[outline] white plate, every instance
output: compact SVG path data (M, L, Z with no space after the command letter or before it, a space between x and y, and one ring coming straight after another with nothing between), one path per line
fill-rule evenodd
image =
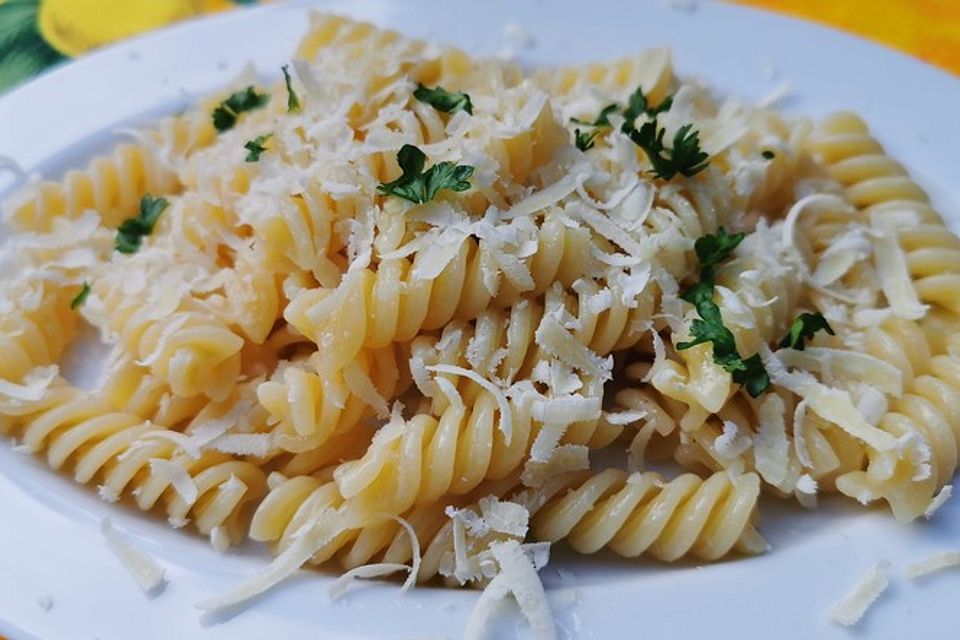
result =
M241 614L215 624L202 624L193 605L259 570L268 561L265 551L253 546L221 556L199 538L170 530L159 520L100 502L94 495L0 442L0 632L14 639L247 638L413 638L458 636L477 594L424 588L400 597L394 585L368 585L331 605L325 594L331 578L306 571L258 600ZM704 75L717 86L750 99L762 98L783 81L790 84L789 111L816 116L844 107L861 111L888 146L936 196L941 211L955 215L960 198L960 128L956 123L960 82L926 65L859 39L774 15L711 2L688 14L656 2L613 0L539 2L443 0L340 0L322 4L325 8L490 55L503 47L503 26L514 21L533 36L537 44L519 55L531 64L602 60L659 44L673 45L679 71ZM574 586L579 601L557 613L565 635L584 638L645 637L662 639L700 636L777 639L846 638L852 634L827 623L826 612L879 558L891 561L893 586L852 635L873 638L957 638L956 594L960 573L940 575L920 585L907 582L901 569L912 560L960 543L960 503L950 503L929 523L902 526L884 512L852 509L839 499L815 514L775 503L765 504L760 527L775 549L767 556L713 565L672 567L611 559L557 557L543 573L549 588ZM306 1L217 16L109 48L55 71L0 99L0 154L12 156L26 168L53 177L111 142L119 126L181 107L186 96L219 87L251 59L263 73L275 74L306 28ZM171 583L159 597L148 601L105 548L97 523L104 516L165 566ZM508 616L497 635L512 638L522 625ZM50 597L54 607L44 612L37 599ZM8 176L0 175L0 189L11 184ZM766 79L772 64L778 78Z

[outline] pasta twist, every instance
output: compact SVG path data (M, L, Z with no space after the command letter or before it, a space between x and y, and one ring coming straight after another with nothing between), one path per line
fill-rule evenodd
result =
M136 415L113 411L111 404L64 384L57 387L27 415L19 420L16 428L26 449L34 453L45 453L47 462L52 469L71 468L76 482L83 484L98 482L101 496L109 500L116 500L123 496L132 496L140 509L146 511L161 505L173 524L180 527L190 519L202 534L211 534L218 526L234 540L242 539L245 532L244 507L258 500L266 491L265 477L258 466L215 451L204 451L196 460L179 451L172 441L154 436L167 432Z
M404 388L399 362L403 354L398 347L391 345L382 349L360 351L355 361L341 369L329 369L322 360L314 356L306 367L294 366L285 367L273 380L262 383L257 391L260 404L271 414L271 422L276 424L274 435L276 444L287 451L303 452L321 447L331 438L345 433L375 412L384 418L389 415L387 401L396 397Z
M203 396L182 397L174 395L169 385L162 381L146 367L137 364L132 359L126 358L112 364L105 380L99 391L101 397L112 404L114 410L136 415L146 420L165 425L176 426L187 420L203 407L206 401Z
M335 485L324 473L317 476L300 476L284 480L273 488L257 508L250 529L250 538L274 544L276 554L289 546L295 533L325 509L336 509L343 503ZM345 570L372 562L405 563L411 560L411 543L401 525L392 519L382 518L362 526L346 530L316 552L310 561L315 564L322 564L336 558ZM428 544L448 519L443 511L446 505L442 502L417 507L403 517L413 528L421 545Z
M14 293L12 286L0 291L0 379L18 383L22 382L25 376L38 367L55 364L76 333L78 315L70 309L71 299L80 292L80 287L60 287L47 282L25 282L18 285L21 290Z
M421 331L441 328L454 319L471 320L493 304L508 306L525 294L536 295L544 291L556 280L569 286L584 271L590 258L591 238L585 229L565 227L559 220L547 219L537 233L538 251L525 261L532 277L520 287L505 285L498 290L487 282L487 274L499 272L496 255L486 242L468 238L462 241L456 255L437 273L424 274L428 253L419 251L414 259L399 258L380 261L376 271L368 269L347 274L339 288L333 291L321 288L305 291L290 302L284 313L286 320L318 345L323 345L324 357L334 364L341 365L351 361L362 347L381 348L391 343L411 341Z
M60 182L45 181L27 188L7 205L5 209L7 223L16 231L50 232L55 219L62 216L76 218L89 209L96 210L105 225L112 228L138 212L142 197L147 194L160 195L173 193L180 187L176 176L159 161L148 145L127 143L118 146L110 156L94 158L86 170L70 170Z
M853 113L841 112L827 118L814 132L808 141L810 149L827 167L831 175L845 187L846 196L863 214L872 225L893 232L906 255L907 267L917 294L922 301L943 305L955 313L960 313L960 303L956 294L960 281L959 239L947 229L941 217L931 206L927 194L908 174L905 168L886 154L879 142L872 137L865 123Z
M960 448L960 419L957 415L955 402L960 398L960 361L954 353L933 354L923 329L915 323L894 317L875 327L868 329L864 338L865 346L870 353L897 367L905 383L905 392L891 400L877 426L898 438L901 444L900 450L879 452L868 450L869 462L865 470L853 471L838 478L837 485L841 492L865 502L876 499L886 499L897 518L904 521L913 520L924 512L936 491L949 482L956 470Z
M258 507L250 526L251 539L270 543L274 553L280 553L291 544L300 530L331 510L343 509L344 500L328 470L314 474L291 477L276 476L270 491ZM506 496L516 492L517 478L513 476L494 483L485 483L470 495L457 497L448 496L436 502L416 506L402 515L402 520L414 530L422 554L418 582L427 582L442 573L454 550L452 523L447 513L448 508L465 508L477 513L476 496ZM315 552L309 562L319 565L335 560L346 570L370 563L409 563L412 558L412 546L405 529L398 520L374 513L358 526L345 529Z
M194 304L169 312L158 311L157 306L163 303L145 304L141 297L125 292L124 279L114 282L107 278L100 278L93 286L93 292L103 301L106 312L105 324L108 331L117 335L125 347L146 365L179 396L186 397L202 394L214 400L222 400L229 394L240 373L241 361L240 353L245 341L230 329L227 324Z
M606 547L627 558L648 554L660 560L671 562L688 555L707 560L717 560L734 550L744 553L760 553L768 547L751 524L759 492L759 478L753 472L732 478L727 472L717 472L705 480L688 473L666 482L657 473L628 473L615 469L607 469L548 502L533 518L531 528L534 538L551 542L564 540L579 553L593 553Z
M631 91L640 86L652 104L658 104L665 99L673 85L673 73L670 52L666 49L651 49L639 55L621 59L610 63L563 67L547 70L539 70L532 75L534 83L562 103L580 99L584 95L601 95L607 99L624 101ZM582 117L589 114L574 114Z

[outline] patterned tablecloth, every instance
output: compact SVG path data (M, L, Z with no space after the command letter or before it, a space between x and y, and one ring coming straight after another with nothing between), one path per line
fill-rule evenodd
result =
M225 10L240 4L253 4L258 0L0 0L0 92L28 79L48 67L102 45L157 27L206 13ZM960 75L960 0L735 0L739 3L786 13L834 26L889 45ZM684 3L695 7L696 0L688 0Z

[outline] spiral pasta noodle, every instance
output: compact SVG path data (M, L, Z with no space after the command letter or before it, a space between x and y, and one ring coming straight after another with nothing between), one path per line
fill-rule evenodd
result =
M194 461L178 452L173 442L150 437L165 430L135 415L115 412L109 404L67 385L61 385L30 415L23 417L19 431L24 448L35 453L44 452L48 463L54 469L71 469L75 480L82 484L98 482L102 496L114 501L125 495L133 496L138 507L145 512L159 506L178 527L190 520L200 532L208 535L217 527L222 527L236 540L243 538L245 525L242 518L244 507L266 491L265 477L257 465L215 452L206 452ZM190 489L181 493L176 477L159 472L157 461L173 465L184 473Z
M533 518L533 536L550 541L564 540L580 553L592 553L607 547L622 556L633 557L647 553L660 560L674 561L688 554L702 559L715 560L734 550L751 553L765 550L766 545L753 528L751 520L759 490L759 479L752 473L733 479L725 472L719 472L704 480L690 473L666 482L656 473L632 474L610 469L593 476L577 487L547 503Z
M179 186L176 176L157 160L151 149L141 144L127 143L118 146L111 155L94 159L86 170L69 170L61 182L45 181L31 187L17 200L6 207L6 221L14 229L20 231L50 231L54 219L61 216L75 218L90 208L97 211L107 226L115 227L137 211L142 197L148 193L159 195L175 192Z

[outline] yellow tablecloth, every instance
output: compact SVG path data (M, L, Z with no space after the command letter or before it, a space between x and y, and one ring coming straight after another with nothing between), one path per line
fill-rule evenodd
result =
M205 13L224 10L239 4L254 4L259 0L0 0L0 92L24 81L51 65L99 46L150 29ZM911 54L960 75L960 0L732 0L742 4L790 14L837 27L872 39Z

